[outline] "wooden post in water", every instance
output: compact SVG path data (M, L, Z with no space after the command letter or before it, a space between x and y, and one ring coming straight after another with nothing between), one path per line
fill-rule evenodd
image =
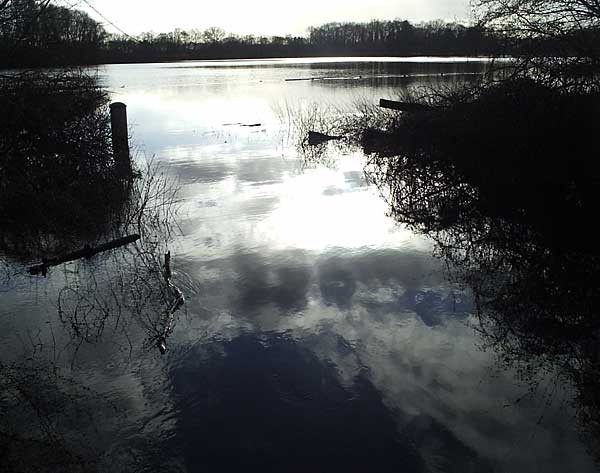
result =
M113 149L115 165L118 173L123 177L127 177L131 176L132 171L128 137L128 129L126 105L120 102L114 102L110 106L112 137Z

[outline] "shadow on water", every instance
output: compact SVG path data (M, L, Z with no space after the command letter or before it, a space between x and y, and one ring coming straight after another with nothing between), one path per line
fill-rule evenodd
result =
M427 97L433 110L409 113L370 110L354 117L346 131L337 124L326 130L345 135L341 146L358 145L369 156L365 174L380 190L394 218L435 240L437 254L447 262L452 279L473 290L481 335L487 348L495 350L499 366L515 369L534 387L542 372L555 374L557 383L573 384L576 392L575 403L583 436L597 461L600 457L600 354L598 350L600 323L597 312L600 300L600 261L593 221L599 210L597 197L600 169L591 151L598 132L597 114L600 109L600 98L596 92L558 90L527 79L517 79L486 87L470 87ZM308 156L312 161L333 146L339 153L339 146L330 143L317 145Z
M173 391L179 415L177 434L162 447L184 458L188 469L235 471L239 470L304 472L309 471L397 471L414 472L429 471L422 454L429 449L448 459L446 471L491 471L490 466L427 415L415 419L399 430L395 419L369 378L367 368L348 385L341 382L335 363L322 360L309 347L327 342L337 347L336 351L352 358L354 351L343 338L333 335L314 335L301 342L286 334L264 333L260 335L243 334L231 340L216 340L197 346L179 358L179 367L171 372ZM161 465L160 457L155 464Z
M166 339L172 330L174 314L183 304L183 294L172 282L172 270L170 244L177 229L175 219L177 186L160 168L151 163L129 186L130 197L123 209L122 217L112 229L112 234L139 235L139 240L101 256L95 257L93 261L81 260L64 267L61 276L65 286L59 291L57 305L60 319L70 330L74 342L79 346L83 343L92 343L108 335L106 329L111 336L120 335L126 338L127 344L131 345L129 330L132 322L143 328L147 338L146 344L148 348L158 346L161 352L166 351Z
M19 259L13 255L6 264L8 280L4 286L33 287L46 281L56 298L59 325L28 331L23 346L23 355L12 361L0 361L0 387L3 393L0 403L2 418L0 425L0 464L12 471L93 471L100 461L110 461L101 454L102 445L110 445L109 435L114 425L106 423L105 415L112 419L124 415L124 410L113 404L114 397L89 388L73 371L74 366L84 367L95 359L94 353L108 350L115 365L130 363L136 355L149 356L167 351L169 337L175 327L184 299L182 291L178 287L176 258L171 262L172 236L177 230L174 220L176 209L175 195L177 188L158 167L151 164L130 183L128 200L124 202L120 215L127 217L106 227L106 232L95 237L100 241L115 235L135 233L141 237L133 243L96 255L49 268L46 276L28 274L29 259ZM55 233L51 239L61 247L72 244L72 233L62 242Z

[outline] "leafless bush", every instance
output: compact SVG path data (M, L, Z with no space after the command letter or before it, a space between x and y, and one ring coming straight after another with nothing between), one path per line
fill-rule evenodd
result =
M165 274L165 254L169 252L169 247L178 231L176 220L178 205L177 196L178 182L170 177L165 169L150 161L138 177L132 181L129 201L112 229L112 235L118 236L135 233L140 235L140 240L134 244L112 251L108 254L96 257L93 266L84 261L76 262L64 268L66 285L59 293L58 309L61 320L70 329L73 342L77 348L83 343L94 343L104 338L124 339L131 349L140 331L147 339L147 347L153 346L164 333L168 308L173 304L176 295Z
M60 240L56 235L62 235L63 249L79 238L100 233L111 223L127 198L127 189L116 175L110 138L110 124L105 93L100 89L95 78L79 72L71 72L48 74L33 72L0 76L0 107L3 111L0 122L3 132L0 136L0 218L2 228L0 246L4 252L16 254L35 254L61 249Z

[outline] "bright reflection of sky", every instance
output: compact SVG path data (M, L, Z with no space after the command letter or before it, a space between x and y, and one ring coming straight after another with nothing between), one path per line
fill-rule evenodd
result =
M365 56L357 57L341 57L307 58L285 58L226 60L205 60L187 61L181 65L168 67L190 68L215 67L242 67L279 64L287 65L302 64L326 64L349 63L367 63L375 61L382 61L394 63L443 63L454 62L458 63L471 62L488 62L490 59L477 57L467 58L459 56L445 56L441 57L427 56L397 57L384 57L380 56L374 57Z
M545 410L534 403L524 410L512 405L527 389L512 382L509 374L494 375L493 358L475 348L477 339L461 306L440 271L439 263L428 256L432 246L386 217L387 206L375 190L366 185L363 173L364 158L359 154L340 157L329 166L305 165L278 132L278 121L272 109L273 95L304 103L312 97L328 96L351 103L350 97L366 93L360 84L340 89L284 83L282 78L322 73L308 70L273 71L275 82L249 68L234 76L235 86L224 77L188 67L168 72L178 84L189 84L176 94L150 90L130 99L142 141L147 140L148 117L155 117L151 129L158 142L167 141L157 156L170 164L182 183L184 237L177 254L183 271L198 284L198 295L189 297L187 309L192 317L177 327L173 342L197 351L194 358L177 360L180 369L197 365L196 357L209 357L204 351L217 344L223 352L243 334L254 334L268 347L270 337L284 335L308 347L325 365L332 364L341 383L352 392L355 381L364 373L382 395L385 405L394 413L400 430L420 422L427 435L435 435L437 429L428 430L431 421L448 430L458 443L489 460L498 471L529 471L533 463L542 471L583 471L591 468L574 431L537 426L542 411L551 426L568 424L571 412L564 410L559 392L554 406ZM447 453L443 439L419 451L432 472ZM383 88L366 91L373 99L389 93ZM256 129L223 123L247 123L262 122ZM161 98L154 102L142 98L153 94Z
M364 187L355 187L344 180L344 172L361 172L361 160L344 159L344 163L339 170L334 171L319 169L309 170L300 175L288 179L283 182L279 205L264 222L265 234L270 235L276 245L283 245L312 250L319 250L337 246L349 248L368 246L388 246L393 244L400 245L407 242L417 240L411 232L405 231L391 220L385 217L386 205L377 193Z
M241 245L248 248L295 248L318 251L333 247L357 248L413 245L426 249L430 246L386 217L386 205L375 190L366 186L363 170L363 159L361 155L341 157L333 167L316 166L307 170L288 140L279 132L282 125L274 107L282 102L309 104L323 95L331 103L350 103L358 97L365 99L367 89L374 100L377 92L364 87L320 88L309 83L285 82L284 78L324 73L322 67L316 71L300 61L294 68L240 69L230 72L225 69L181 68L181 64L170 65L166 68L150 65L144 66L164 76L160 82L152 80L153 72L143 73L143 66L111 66L107 86L115 98L127 102L134 142L139 142L148 155L156 153L159 160L170 164L182 183L184 225L188 233L182 243L186 252L207 256L233 253Z
M133 138L180 180L182 205L180 213L183 235L172 248L174 279L187 295L164 357L155 348L141 349L145 331L127 316L130 330L125 338L106 329L106 338L80 347L72 376L104 395L119 409L94 407L103 415L100 431L89 434L111 468L135 458L156 461L151 452L161 452L170 466L187 461L180 448L166 448L173 439L190 442L196 452L205 447L196 437L212 438L213 432L203 430L205 417L224 403L228 394L218 390L223 384L240 389L240 398L251 392L270 395L285 403L286 384L276 384L283 394L266 385L256 387L253 379L233 379L226 369L212 378L203 375L222 360L246 366L233 349L243 340L257 340L249 354L255 358L269 353L270 347L290 346L304 354L293 379L311 376L308 358L317 359L322 374L334 377L343 390L334 408L369 410L374 404L361 404L360 386L368 382L400 433L410 432L404 442L422 458L425 471L491 471L468 462L477 460L499 472L542 471L546 472L593 471L593 465L577 438L568 391L542 383L553 397L525 396L527 386L516 384L512 374L496 370L493 355L476 349L480 340L471 326L469 295L449 284L440 262L430 256L430 244L386 217L386 206L375 190L365 184L360 154L340 155L329 166L305 164L279 129L279 123L271 107L273 93L301 101L330 95L349 102L356 93L383 96L387 88L354 83L332 88L327 84L297 85L282 81L289 73L308 74L312 69L272 71L278 79L265 88L259 80L250 85L241 78L258 71L240 71L230 79L213 71L209 77L194 69L166 68L157 78L155 66L115 66L108 85L128 106ZM28 333L47 340L48 356L68 356L68 350L60 351L69 332L56 317L56 293L63 287L62 273L54 270L28 293L28 281L3 295L2 346L22 349ZM83 282L88 271L102 286L101 273L113 281L101 257L82 263L78 277ZM273 356L262 370L270 380L272 369L289 374L289 359ZM321 419L325 427L330 413L311 409L314 405L304 399L292 399L312 419ZM217 420L226 432L234 432L245 420L226 415ZM181 439L182 425L194 418L202 428ZM236 455L240 447L228 434L224 439L229 454ZM267 407L260 417L276 423L286 412L273 416ZM241 127L259 121L260 127ZM269 439L259 424L255 429Z

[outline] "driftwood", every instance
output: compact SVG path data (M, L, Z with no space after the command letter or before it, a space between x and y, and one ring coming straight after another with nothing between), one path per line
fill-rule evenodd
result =
M379 106L383 108L401 111L406 112L413 112L428 111L432 109L432 107L428 105L424 104L408 102L403 102L384 99L380 99Z
M37 275L41 273L42 275L46 276L49 268L55 266L82 258L89 258L97 254L132 243L140 239L140 235L136 234L116 239L92 248L88 245L79 250L51 258L42 258L42 263L29 267L28 272L32 275Z
M308 131L308 145L318 145L328 141L333 140L341 139L343 137L334 135L328 135L323 133L312 131Z

